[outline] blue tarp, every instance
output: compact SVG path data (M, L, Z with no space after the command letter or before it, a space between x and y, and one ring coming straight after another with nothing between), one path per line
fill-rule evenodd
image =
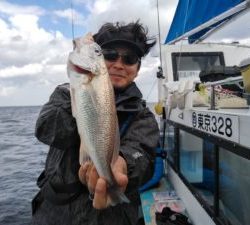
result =
M182 35L203 24L226 11L245 1L246 0L179 0L179 2L176 10L175 15L165 42L165 44L169 42L174 40ZM209 27L189 37L190 44L207 32L211 28ZM218 21L217 23L216 25L218 25Z

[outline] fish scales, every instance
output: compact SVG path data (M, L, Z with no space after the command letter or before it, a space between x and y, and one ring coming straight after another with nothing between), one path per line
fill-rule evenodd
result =
M78 116L77 122L79 127L85 127L85 129L79 129L80 137L86 136L85 140L86 144L86 145L93 146L95 145L95 137L97 134L97 130L98 126L97 121L93 118L97 116L96 110L97 109L93 108L91 96L90 96L88 91L80 91L75 94L77 94L76 101L79 105L75 107L79 108L80 109L76 111L83 112L84 110L83 114ZM80 157L80 161L84 161L85 160L81 155ZM89 142L89 143L86 142L90 141Z
M72 114L76 119L77 126L79 135L81 140L80 155L79 159L81 164L90 158L93 162L99 175L105 179L108 183L108 190L110 197L110 204L113 205L124 202L129 202L126 196L119 189L114 179L111 168L111 164L116 160L119 154L119 134L118 123L115 104L114 92L100 47L95 43L93 41L92 36L88 34L87 36L79 38L75 40L75 49L69 54L67 69L70 82L70 89L72 110Z

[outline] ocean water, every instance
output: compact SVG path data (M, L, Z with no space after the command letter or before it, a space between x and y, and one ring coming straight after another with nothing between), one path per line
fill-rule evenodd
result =
M37 192L36 180L43 168L45 164L46 155L48 151L48 147L37 140L34 136L35 123L41 107L37 106L32 107L0 107L0 225L25 225L30 223L31 217L31 200Z
M41 143L35 138L34 133L36 120L41 108L40 106L34 106L32 107L0 107L0 225L26 225L30 224L31 218L31 202L33 198L38 191L36 184L36 179L44 168L46 157L49 147ZM148 106L153 109L153 104L148 103Z

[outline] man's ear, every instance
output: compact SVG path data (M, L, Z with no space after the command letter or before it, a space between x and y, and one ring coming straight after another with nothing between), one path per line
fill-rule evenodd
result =
M137 71L139 71L141 66L141 59L138 63L138 66Z
M72 40L73 47L73 51L76 47L76 40Z

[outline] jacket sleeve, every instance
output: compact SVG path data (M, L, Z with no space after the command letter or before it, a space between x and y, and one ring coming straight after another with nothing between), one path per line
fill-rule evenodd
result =
M55 147L59 149L66 149L74 147L79 144L79 136L77 130L76 122L72 115L71 110L70 93L68 87L65 83L64 85L59 85L52 94L48 102L42 108L36 123L35 131L35 135L38 140L50 146Z
M131 190L136 190L142 185L150 179L153 174L154 170L155 149L159 142L159 130L158 125L152 112L151 112L146 108L138 113L126 132L121 141L121 148L120 150L121 154L125 159L127 163L128 167L128 173L129 181L127 189L127 193Z

